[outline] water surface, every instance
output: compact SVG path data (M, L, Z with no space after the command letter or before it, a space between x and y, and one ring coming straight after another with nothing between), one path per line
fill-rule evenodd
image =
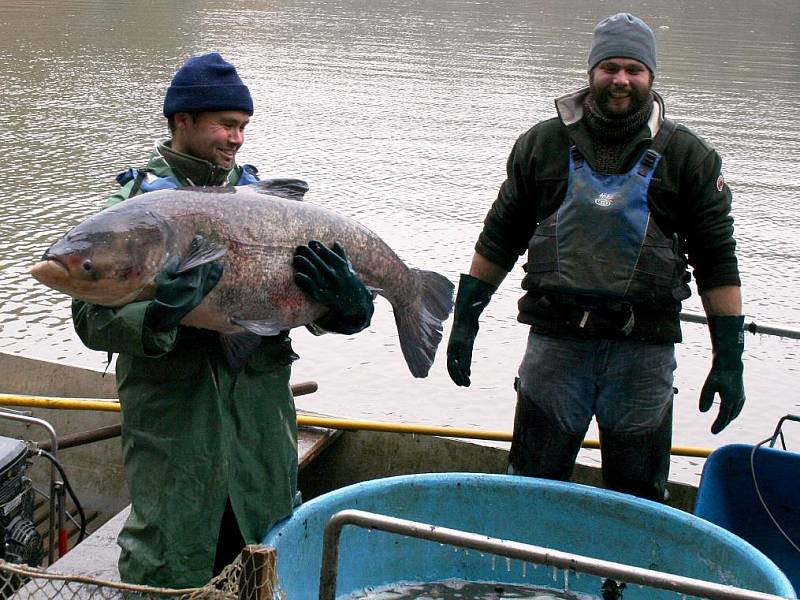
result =
M467 268L481 223L503 179L505 160L516 137L536 122L554 115L553 97L583 86L591 25L616 10L629 9L652 24L660 47L656 88L665 96L669 116L694 128L719 150L732 191L746 314L756 320L800 328L797 205L800 200L800 126L796 117L800 92L800 4L796 0L730 1L586 2L579 0L316 0L182 0L174 2L119 0L9 0L0 7L0 113L4 192L0 199L0 349L102 367L105 355L85 349L71 329L68 299L33 282L26 269L66 229L98 209L115 187L114 176L129 166L143 166L154 140L167 134L161 108L165 89L174 71L188 55L216 49L235 64L254 95L256 109L240 159L260 166L262 175L303 177L312 186L307 199L356 218L379 234L412 266L438 270L455 282ZM511 431L515 397L511 386L525 345L526 328L516 322L521 261L485 311L476 345L471 389L456 388L447 377L443 346L427 380L414 380L404 366L389 305L379 299L373 326L356 336L315 338L300 330L293 337L300 356L293 380L317 380L320 392L299 399L300 407L341 416ZM748 402L740 418L718 437L708 432L713 416L697 413L697 397L710 364L709 336L702 325L684 325L685 342L678 349L675 444L708 447L734 441L755 442L768 436L781 415L800 411L797 341L748 336L745 362ZM677 476L697 474L699 466L683 460L675 468ZM685 304L688 310L701 311L696 295Z

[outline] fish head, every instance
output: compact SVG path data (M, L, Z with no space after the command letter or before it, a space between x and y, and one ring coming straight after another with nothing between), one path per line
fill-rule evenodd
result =
M148 211L116 211L112 207L80 223L44 252L41 261L31 267L30 274L42 284L80 300L103 306L116 307L136 300L152 297L154 279L167 257L166 245L170 236L168 227L158 216Z

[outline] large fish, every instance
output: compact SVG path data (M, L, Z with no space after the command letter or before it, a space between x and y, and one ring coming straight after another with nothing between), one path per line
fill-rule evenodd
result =
M268 180L247 187L189 188L148 192L103 210L77 225L45 252L42 261L30 268L31 275L43 284L81 300L112 308L153 297L155 277L169 257L181 256L181 271L215 259L225 264L222 280L182 322L186 325L218 331L231 364L240 364L259 337L311 323L325 314L327 308L309 299L294 283L292 261L295 248L315 238L329 246L335 241L341 242L362 282L391 302L404 357L414 377L426 377L442 335L442 323L452 311L453 283L438 273L410 268L376 235L352 219L301 199L308 187L301 180Z

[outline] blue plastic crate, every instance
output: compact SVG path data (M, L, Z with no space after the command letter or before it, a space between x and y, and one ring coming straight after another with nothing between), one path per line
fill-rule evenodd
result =
M800 453L768 447L743 444L732 444L718 448L708 458L704 467L695 507L695 515L724 528L747 541L766 555L786 574L796 590L800 589L800 552L784 536L769 514L796 545L800 544Z

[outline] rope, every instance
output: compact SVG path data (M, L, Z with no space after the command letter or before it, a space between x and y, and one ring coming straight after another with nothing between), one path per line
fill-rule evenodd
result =
M185 595L202 591L203 588L194 588L180 589L160 588L112 581L85 576L53 573L34 568L3 561L0 561L0 567L5 571L34 579L80 583L90 585L108 587L125 591L152 593L175 596Z

